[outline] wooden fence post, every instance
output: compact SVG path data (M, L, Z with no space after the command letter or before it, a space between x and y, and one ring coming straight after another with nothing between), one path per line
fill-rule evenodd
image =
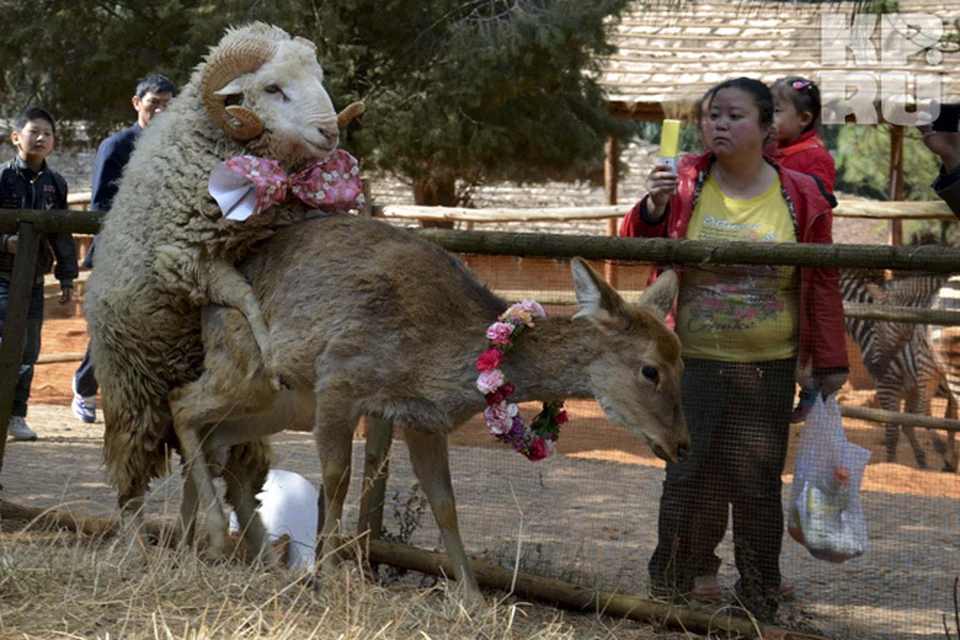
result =
M21 221L18 225L17 252L15 256L6 311L3 320L3 329L0 338L0 472L2 467L8 427L24 344L31 293L35 279L36 261L39 248L39 237L32 223Z

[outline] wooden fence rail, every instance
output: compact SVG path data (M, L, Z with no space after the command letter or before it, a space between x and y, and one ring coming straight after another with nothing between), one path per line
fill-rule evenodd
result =
M555 208L516 208L502 207L486 209L408 205L398 205L372 206L372 212L375 217L428 221L445 221L475 223L536 222L554 222L613 219L625 216L632 209L633 203L626 204ZM925 202L886 201L841 198L832 215L838 218L860 218L898 220L957 220L948 206L940 200ZM80 192L68 195L68 205L72 208L86 208L90 202L91 192Z

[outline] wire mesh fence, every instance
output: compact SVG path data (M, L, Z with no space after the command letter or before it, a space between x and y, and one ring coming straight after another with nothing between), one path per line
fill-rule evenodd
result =
M570 419L559 438L558 455L533 464L495 441L479 416L451 435L451 464L463 539L473 559L610 591L645 595L650 588L648 566L657 544L658 517L666 467L634 433L609 421L595 401L573 400L566 404ZM891 450L892 430L876 422L845 418L847 438L872 452L861 490L870 542L867 554L839 565L817 560L778 527L771 527L770 543L781 542L780 569L797 586L794 598L780 607L779 624L838 638L943 638L943 614L953 611L953 580L960 572L958 527L960 488L956 473L941 472L949 460L926 429L915 429L917 444L924 455L924 470L910 440L901 436ZM98 446L61 432L41 459L26 445L8 447L4 467L5 496L43 506L61 505L79 513L111 514L114 496L103 480ZM462 257L484 283L510 301L532 298L542 301L552 315L574 312L569 264L563 259L468 254ZM438 530L416 484L400 434L392 452L384 521L386 535L421 547L443 549ZM945 379L946 364L925 357L921 338L914 338L914 326L920 326L930 348L931 335L922 324L892 322L891 337L909 333L886 364L900 356L902 369L891 380L892 393L908 396L934 389L928 404L931 414L943 416L951 393L940 393L924 375ZM928 278L927 288L939 291L946 277L917 270L893 273L875 269L843 272L846 283L857 278L856 302L901 307L934 308L936 297L897 289L899 278ZM854 328L848 326L847 345L852 368L850 380L838 396L843 405L865 408L877 407L877 372L867 370ZM285 432L274 438L275 467L296 471L319 486L319 466L311 435ZM638 299L650 276L647 262L592 262L630 302ZM723 529L716 551L722 597L729 603L738 577L732 531L724 506ZM156 485L148 500L148 517L173 519L179 500L179 479ZM790 425L783 467L782 506L790 503L792 474L802 424ZM359 476L363 468L363 437L355 440L352 490L344 525L350 529L359 517ZM705 477L703 491L708 495L722 488L719 476ZM683 273L709 277L713 270L687 264ZM738 444L739 448L760 449L763 439ZM536 413L535 405L522 405L523 415ZM797 328L774 326L773 330L795 332ZM753 285L748 293L757 295L762 287ZM901 355L909 344L913 359ZM774 425L758 424L760 433ZM783 523L782 508L775 515Z

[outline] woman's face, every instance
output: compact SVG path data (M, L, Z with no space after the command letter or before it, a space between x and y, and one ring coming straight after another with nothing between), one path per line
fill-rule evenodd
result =
M737 88L725 88L715 94L709 108L705 128L707 145L719 158L753 154L762 155L765 142L771 131L771 127L762 127L759 122L759 111L751 95Z

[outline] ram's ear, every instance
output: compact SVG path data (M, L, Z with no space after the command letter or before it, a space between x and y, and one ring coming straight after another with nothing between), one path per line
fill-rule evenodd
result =
M242 95L243 91L241 87L235 82L231 82L219 90L214 92L216 95L223 96Z

